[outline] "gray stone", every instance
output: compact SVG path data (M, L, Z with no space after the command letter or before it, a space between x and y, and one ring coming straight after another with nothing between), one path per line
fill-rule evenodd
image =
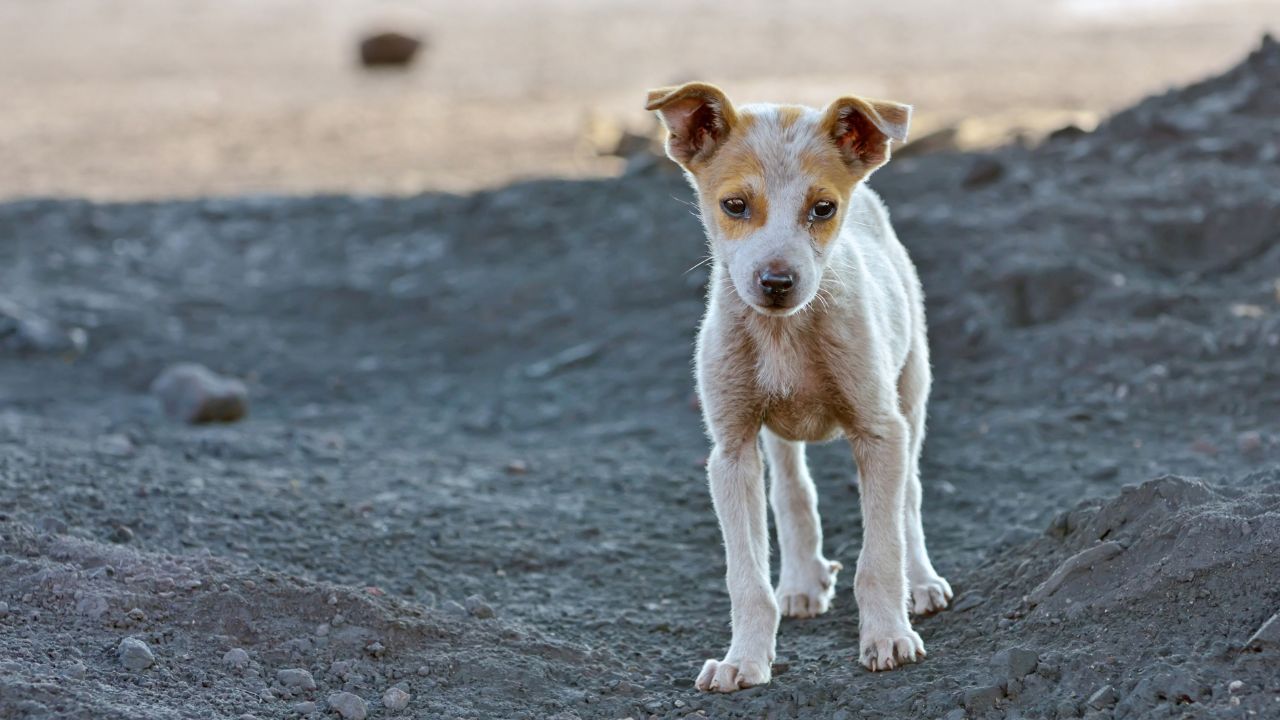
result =
M1000 675L1009 680L1020 680L1035 671L1040 658L1036 652L1020 647L1014 647L999 651L992 658L991 665Z
M123 639L118 646L117 653L118 658L122 665L130 670L137 671L145 670L153 665L155 661L154 656L145 642L131 636Z
M337 712L344 720L364 720L367 716L367 706L364 700L357 695L347 692L339 692L328 697L328 703L330 710Z
M241 648L233 648L225 653L222 659L224 663L235 669L241 670L249 666L250 658L247 652Z
M306 691L315 690L317 686L310 672L304 669L298 668L286 669L279 670L276 674L276 680L283 687L294 690L302 690Z
M473 616L479 618L492 618L495 614L493 609L480 595L472 595L466 598L466 611Z
M408 705L411 695L399 687L392 686L383 693L382 699L382 703L385 708L392 711L397 711L402 710Z
M169 367L152 383L151 391L160 401L166 414L171 418L189 423L232 422L242 418L248 413L248 392L245 384L238 380L221 376L201 365L190 363L184 363Z
M1105 685L1093 693L1088 699L1087 704L1090 708L1101 710L1109 707L1117 703L1119 699L1119 695L1113 686L1109 685Z
M304 702L297 703L292 706L293 711L301 715L309 715L318 711L318 705L312 701L306 701Z
M970 713L979 713L994 708L996 704L1004 695L1004 691L998 686L987 686L965 689L963 696L963 705Z

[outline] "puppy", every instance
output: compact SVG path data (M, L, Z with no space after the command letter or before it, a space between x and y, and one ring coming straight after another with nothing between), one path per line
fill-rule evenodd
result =
M911 261L892 229L885 206L863 181L889 159L891 143L905 140L912 108L901 104L851 96L838 99L825 109L767 104L734 107L719 88L702 82L650 91L646 109L657 112L668 132L667 153L683 168L695 191L714 260L706 309L696 348L696 379L712 448L708 464L709 483L725 546L733 638L723 659L708 659L695 683L702 690L728 692L769 682L780 614L804 618L828 611L842 564L825 558L815 490L805 463L805 444L846 436L861 473L860 488L864 535L853 584L859 611L861 664L872 670L889 669L925 657L924 645L908 620L908 606L918 615L945 609L953 590L929 562L921 520L918 468L931 380L921 284ZM771 474L770 496L782 558L778 587L772 589L761 446Z

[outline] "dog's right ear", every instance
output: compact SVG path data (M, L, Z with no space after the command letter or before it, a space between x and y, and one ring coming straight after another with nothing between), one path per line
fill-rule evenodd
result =
M719 88L706 83L692 82L678 87L657 89L649 92L645 109L657 112L668 132L666 147L669 157L687 169L707 161L728 137L736 121L734 109L726 96Z

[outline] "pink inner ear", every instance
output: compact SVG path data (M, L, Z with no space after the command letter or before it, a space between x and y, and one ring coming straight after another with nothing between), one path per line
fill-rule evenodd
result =
M855 109L849 108L839 122L843 131L837 139L837 144L847 157L871 165L880 164L886 160L888 136L866 117Z
M724 124L715 101L699 96L695 96L670 103L660 111L669 129L675 136L682 159L686 161L712 145L721 134Z

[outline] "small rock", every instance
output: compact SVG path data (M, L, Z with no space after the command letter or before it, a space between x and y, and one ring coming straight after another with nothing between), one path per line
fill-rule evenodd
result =
M999 180L1005 174L1005 165L999 160L990 156L979 156L972 163L962 182L962 186L967 189L974 189L988 185Z
M431 672L429 667L425 665L417 667L417 674L424 677L429 676Z
M381 657L385 651L385 647L381 642L375 641L366 646L365 651L370 655L376 658Z
M84 678L87 673L87 668L83 662L76 661L63 670L62 677L74 680L79 680Z
M965 709L975 714L981 713L994 708L996 704L1005 694L999 686L987 686L971 688L964 691L963 702Z
M1233 680L1228 685L1228 691L1233 694L1239 692L1243 688L1244 684L1241 680Z
M999 651L993 656L991 664L994 669L1009 680L1020 680L1035 671L1039 660L1038 654L1033 651L1019 647L1014 647Z
M190 363L184 363L169 367L152 383L151 390L160 400L167 415L174 419L194 424L213 422L233 422L244 417L248 411L248 392L245 384L238 380L221 376L201 365Z
M276 679L279 684L289 689L309 691L316 689L316 684L310 672L304 669L298 668L286 669L279 670L276 674Z
M305 701L293 705L292 708L295 712L301 715L309 715L318 712L318 705L312 701Z
M466 611L474 617L482 619L490 618L494 617L495 613L492 607L480 595L472 595L466 598L465 605Z
M507 463L505 469L507 473L515 475L521 475L529 473L529 465L526 461L519 459L514 459Z
M224 663L236 670L241 670L249 666L250 658L247 652L241 648L233 648L225 653L222 659Z
M330 710L337 712L344 720L364 720L367 716L367 706L364 700L357 695L347 692L339 692L328 697L328 703Z
M407 708L411 695L399 687L392 686L383 693L382 699L382 703L385 708L392 711L399 711Z
M0 601L0 620L8 616L10 612L10 608L7 602Z
M144 670L152 666L156 660L146 643L134 637L130 636L123 639L120 643L117 650L118 660L128 669L134 671Z
M1119 700L1119 696L1115 688L1110 685L1105 685L1090 696L1087 702L1088 706L1097 710L1102 710L1116 704Z
M134 532L128 526L121 524L117 524L111 533L108 538L112 542L118 544L125 544L131 542L134 538Z
M420 38L393 31L387 31L370 35L361 40L359 47L360 62L367 67L404 67L412 63L424 43Z

